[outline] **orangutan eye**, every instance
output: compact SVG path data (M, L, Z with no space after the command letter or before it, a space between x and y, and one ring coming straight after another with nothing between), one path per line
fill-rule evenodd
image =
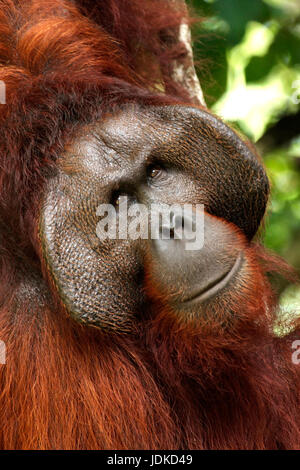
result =
M112 194L110 203L117 209L119 209L122 204L128 199L128 194L127 194L124 192L114 191Z
M165 178L166 176L166 170L160 165L156 164L154 165L150 165L147 169L147 178L151 181L157 181Z

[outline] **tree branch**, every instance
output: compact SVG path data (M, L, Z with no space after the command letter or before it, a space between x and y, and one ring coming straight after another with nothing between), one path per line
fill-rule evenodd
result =
M186 22L183 22L179 28L178 41L184 44L186 52L181 58L176 60L174 65L173 76L174 81L186 89L193 102L201 105L206 106L200 83L195 70L192 46L191 32L189 26ZM184 0L173 0L173 2L183 3L187 12L187 8Z

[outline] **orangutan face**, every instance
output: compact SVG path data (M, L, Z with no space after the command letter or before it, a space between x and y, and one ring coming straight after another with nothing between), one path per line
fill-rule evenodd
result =
M151 297L161 297L180 318L200 318L204 311L225 300L230 311L231 292L235 291L235 303L243 291L243 286L251 276L251 266L245 254L249 242L256 233L265 210L269 189L267 177L256 156L233 131L207 111L178 105L148 108L126 107L117 113L82 128L58 162L58 173L48 181L40 218L40 237L44 256L59 295L71 316L80 322L118 331L129 331L137 318L141 318ZM144 219L153 207L169 207L173 205L193 205L189 215L183 212L179 217L174 210L169 219L159 219L157 233L161 234L169 231L169 238L151 236L150 222ZM138 222L148 229L147 236L119 236L120 215L125 203L131 215L128 222L137 224L134 218L136 207L147 208ZM187 237L176 238L176 229L195 225L198 219L202 223L203 243L195 249L187 249ZM103 216L115 235L107 238L99 236Z

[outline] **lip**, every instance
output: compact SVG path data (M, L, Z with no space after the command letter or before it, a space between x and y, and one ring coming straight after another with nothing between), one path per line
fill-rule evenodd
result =
M242 253L239 254L233 265L227 273L223 274L220 278L216 279L203 289L197 292L186 300L184 302L185 305L190 305L205 301L215 295L228 285L230 281L239 271L241 267L243 258Z

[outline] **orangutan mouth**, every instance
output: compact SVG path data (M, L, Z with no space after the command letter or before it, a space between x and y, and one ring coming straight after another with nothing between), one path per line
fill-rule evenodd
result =
M188 298L184 302L185 304L190 305L205 301L209 299L217 294L227 286L233 278L237 275L241 268L243 263L243 256L241 251L230 269L220 276L207 284L204 288L202 286L200 290L195 289L195 293L194 293Z

